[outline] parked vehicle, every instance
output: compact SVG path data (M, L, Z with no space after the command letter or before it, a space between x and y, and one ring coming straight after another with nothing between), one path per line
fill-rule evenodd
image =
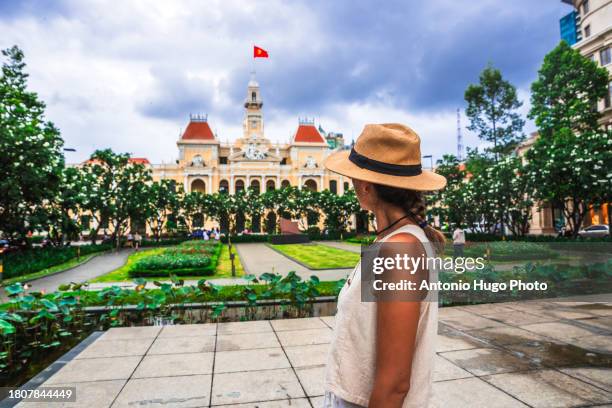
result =
M609 226L604 224L596 224L582 229L578 232L579 236L585 238L599 238L606 237L610 236Z

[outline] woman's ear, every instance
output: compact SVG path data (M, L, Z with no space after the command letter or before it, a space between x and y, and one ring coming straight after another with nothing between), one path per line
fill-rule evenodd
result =
M374 190L374 186L373 183L366 181L360 181L360 186L362 190L362 194L363 193L371 197Z

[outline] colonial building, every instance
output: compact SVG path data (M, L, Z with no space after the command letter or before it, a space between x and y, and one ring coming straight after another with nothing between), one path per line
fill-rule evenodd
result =
M562 0L562 2L573 6L574 10L560 20L561 38L582 54L609 71L611 78L608 85L608 94L598 103L597 108L602 114L600 121L602 128L612 131L612 0ZM558 226L563 224L563 211L548 204L542 204L533 208L530 234L555 234ZM582 225L586 226L597 224L610 224L609 203L599 206L591 207ZM538 137L537 133L533 133L518 149L518 153L522 155L530 148Z
M223 143L213 131L207 115L191 115L189 123L177 142L178 150L178 158L174 164L151 164L154 180L170 179L183 186L186 192L199 191L205 193L213 193L223 191L231 193L250 187L259 191L265 191L290 185L320 191L328 189L336 193L341 194L350 187L348 179L325 170L323 166L324 159L335 150L344 148L344 142L341 134L333 133L325 134L320 127L315 127L314 120L300 119L295 131L285 143L273 142L266 137L263 103L260 87L253 73L247 87L244 109L243 130L235 142Z

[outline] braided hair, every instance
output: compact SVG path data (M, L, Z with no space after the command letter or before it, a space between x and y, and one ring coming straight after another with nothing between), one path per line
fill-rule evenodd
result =
M422 193L418 191L399 188L378 184L374 184L374 188L379 198L385 202L396 206L402 208L417 225L422 228L426 236L429 240L433 244L437 251L442 251L445 243L445 238L443 234L427 223L426 214L426 202Z

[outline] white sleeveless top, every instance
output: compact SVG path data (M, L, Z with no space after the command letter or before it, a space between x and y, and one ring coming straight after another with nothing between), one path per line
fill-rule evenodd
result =
M325 391L352 404L367 406L373 388L376 359L375 353L376 339L376 302L361 302L361 262L353 270L350 286L346 283L339 294L333 337L326 370ZM417 328L415 348L412 364L410 386L402 407L427 407L430 399L433 367L435 352L435 343L437 334L438 306L437 301L422 301L420 309L420 314ZM431 244L420 227L408 223L394 231L379 242L384 242L397 233L408 233L413 235L423 244L428 257L434 257L435 253ZM429 271L430 282L437 281L437 271Z

